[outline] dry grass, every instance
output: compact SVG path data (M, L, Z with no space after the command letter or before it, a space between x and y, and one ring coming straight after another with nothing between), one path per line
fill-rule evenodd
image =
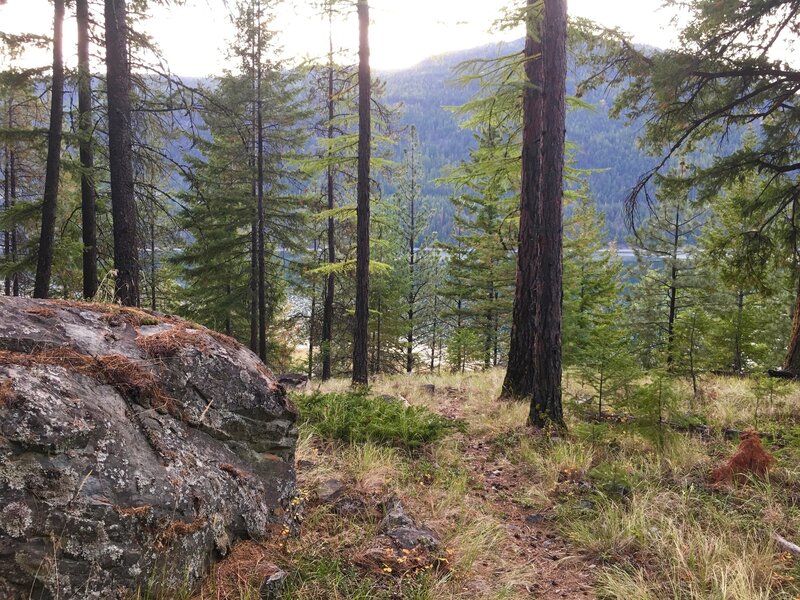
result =
M778 551L771 540L773 531L796 541L800 536L800 451L791 442L780 447L765 444L777 461L766 480L748 480L747 485L709 485L711 470L736 452L736 444L719 436L706 439L675 433L664 449L632 428L607 423L588 425L570 416L570 434L553 440L525 428L527 406L496 401L504 373L500 370L483 373L381 377L371 386L374 394L389 394L467 421L467 434L455 432L413 454L374 443L344 445L326 442L309 430L302 430L297 451L303 497L311 497L321 480L339 478L368 507L362 515L339 516L331 506L313 505L308 509L300 537L287 539L277 561L289 574L286 595L294 600L353 599L488 599L593 597L625 599L795 600L800 594L800 567ZM438 532L444 545L440 558L448 568L384 572L382 564L365 569L358 561L376 535L381 516L377 504L388 495L398 495L414 519ZM718 432L723 425L741 428L752 420L753 398L750 383L739 379L709 378L704 381L704 399L696 408ZM542 562L542 537L526 543L518 525L527 514L544 517L543 531L570 541L574 554L555 561ZM563 596L549 583L569 570L573 555L589 557L595 582L594 592ZM762 413L771 430L789 430L796 425L785 417L800 408L800 387L794 385L782 408ZM347 391L350 383L342 380L325 383L322 391ZM688 411L690 387L683 382L678 388ZM580 381L567 381L568 393L580 392ZM507 484L508 488L489 489L492 481ZM423 385L434 384L433 396ZM504 474L492 480L492 470Z

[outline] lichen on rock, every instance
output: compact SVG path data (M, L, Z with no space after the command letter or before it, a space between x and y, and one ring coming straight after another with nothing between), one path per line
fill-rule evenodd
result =
M287 526L288 505L295 491L294 451L297 435L296 412L279 384L253 353L228 338L172 317L106 305L0 297L0 506L0 596L5 598L59 598L66 600L88 597L124 598L143 588L176 589L195 584L235 543L244 540L268 541Z

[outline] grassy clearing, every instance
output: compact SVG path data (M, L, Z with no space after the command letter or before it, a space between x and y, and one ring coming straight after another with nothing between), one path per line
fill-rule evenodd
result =
M296 599L459 599L574 598L633 599L794 600L800 596L800 561L780 552L771 539L774 532L795 541L800 538L800 386L793 385L779 398L756 400L750 381L714 377L701 382L702 397L696 401L688 384L675 385L680 410L713 427L711 439L667 430L657 441L651 432L616 423L586 423L570 411L569 434L551 440L524 427L528 407L496 401L503 372L477 374L382 378L373 385L371 393L404 397L414 408L347 393L347 382L331 381L319 393L298 399L304 418L298 450L299 486L310 499L321 482L334 478L346 482L348 492L369 508L362 514L341 516L330 505L309 505L300 537L287 539L276 560L289 574L285 597ZM398 495L414 519L434 529L442 537L445 568L413 572L403 576L359 567L357 559L377 531L381 514L373 508L387 495ZM781 434L765 445L778 461L767 479L734 484L712 484L709 473L733 454L738 442L725 439L722 428L746 429L758 418L760 429ZM568 378L565 397L586 394L586 387ZM564 550L551 558L546 544L566 539ZM463 420L463 426L431 416L431 410ZM422 387L434 383L435 395Z

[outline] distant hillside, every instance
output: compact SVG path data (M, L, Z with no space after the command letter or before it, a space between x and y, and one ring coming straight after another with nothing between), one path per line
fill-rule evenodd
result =
M417 126L424 155L424 164L430 183L424 193L437 198L438 214L434 227L441 235L448 236L452 220L452 208L445 203L448 191L435 187L433 181L447 165L453 165L467 158L469 149L473 146L472 134L459 128L456 116L444 107L464 104L474 92L455 83L453 69L463 61L479 58L489 58L508 54L522 48L522 41L515 43L495 44L432 58L406 70L378 73L386 83L387 102L404 104L403 124ZM621 240L626 235L622 215L622 200L641 174L648 170L654 160L636 149L637 127L625 127L623 122L609 118L607 108L614 97L603 98L600 93L592 93L582 99L595 106L595 110L572 110L568 116L568 140L577 145L576 168L603 170L589 175L591 191L606 215L611 236ZM573 94L580 77L572 68L568 83L568 93Z

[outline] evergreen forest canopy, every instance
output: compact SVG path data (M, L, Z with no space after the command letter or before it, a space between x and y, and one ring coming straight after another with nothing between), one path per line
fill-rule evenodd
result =
M322 0L318 17L330 25L346 13L359 13L358 57L334 48L313 62L297 64L281 56L275 40L272 0L241 0L228 6L236 27L226 72L210 82L182 80L159 57L157 43L138 28L153 1L53 0L53 36L1 34L0 123L0 268L5 294L112 301L181 315L246 343L276 370L302 370L322 379L349 374L361 385L379 373L509 368L504 394L532 399L531 423L561 422L562 365L585 380L597 405L629 402L631 389L649 372L696 378L707 372L800 374L800 256L797 249L798 153L796 100L800 78L791 61L800 3L793 1L718 2L669 0L689 16L678 49L637 48L620 33L580 19L567 23L563 1L513 2L499 20L499 27L528 26L525 40L439 57L404 71L375 74L369 68L369 6L365 0ZM78 68L64 67L63 26L78 25ZM25 54L30 48L52 49L52 65L30 66ZM631 247L630 260L622 261L619 245Z

